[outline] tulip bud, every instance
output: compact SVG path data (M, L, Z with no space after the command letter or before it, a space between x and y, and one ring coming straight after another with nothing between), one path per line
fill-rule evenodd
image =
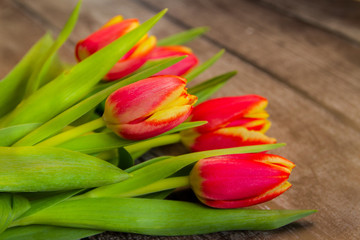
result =
M116 16L109 21L101 28L86 38L78 42L75 49L75 53L76 57L79 62L83 60L92 54L134 29L140 25L138 19L129 19L123 20L122 16ZM122 78L140 68L147 60L147 56L154 48L156 44L156 39L153 35L152 37L144 36L131 50L120 59L104 78L104 80L110 81Z
M267 104L267 100L261 96L253 95L245 95L247 96L230 97L226 97L214 99L204 102L195 107L190 118L193 121L207 121L208 123L197 128L185 131L181 133L182 141L187 147L193 151L201 151L242 146L276 143L276 139L268 137L264 134L270 126L270 121L267 120L268 114L265 110Z
M192 105L197 100L196 96L188 94L185 87L186 83L186 79L176 76L165 75L148 78L131 84L119 89L110 95L106 101L103 118L107 126L120 136L127 139L136 140L140 140L156 136L173 128L187 119L190 114L192 109Z
M192 53L191 49L188 48L183 46L164 46L162 47L156 47L149 55L149 60L155 60L164 58L168 57L172 57L187 56L186 58L175 64L161 71L154 75L174 75L181 76L185 74L191 69L197 65L198 61L197 57Z
M261 203L273 199L284 192L292 186L287 180L294 165L291 161L276 155L260 153L253 153L251 154L241 154L220 156L203 159L197 162L190 174L190 185L200 201L209 206L216 208L236 208L245 207Z

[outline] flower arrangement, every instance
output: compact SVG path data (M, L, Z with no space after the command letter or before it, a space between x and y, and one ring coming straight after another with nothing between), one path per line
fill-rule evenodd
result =
M200 234L228 230L269 230L278 228L315 212L315 210L265 210L244 208L273 199L290 188L289 177L294 164L287 159L267 152L284 145L264 134L270 126L266 110L267 100L262 96L252 95L208 99L236 73L231 72L220 75L188 88L187 84L208 68L222 56L223 50L201 65L192 50L181 45L206 32L206 28L197 28L160 40L146 34L165 13L166 9L142 24L136 19L124 19L117 15L97 31L77 43L75 53L78 64L66 68L58 58L57 51L66 40L76 23L81 4L80 0L59 36L54 40L48 33L37 42L17 65L0 83L0 202L1 208L0 239L56 239L58 235L65 239L76 239L93 235L105 230L165 236ZM181 142L191 151L180 156L161 156L136 164L134 160L152 148ZM165 199L168 195L180 188L191 188L200 201L196 203Z

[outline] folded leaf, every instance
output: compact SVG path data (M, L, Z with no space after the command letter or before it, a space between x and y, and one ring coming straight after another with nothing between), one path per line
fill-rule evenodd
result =
M235 209L221 210L206 207L202 205L193 203L176 201L152 199L130 198L96 198L92 199L71 200L63 202L45 210L16 222L12 225L15 226L33 224L46 224L59 226L85 228L135 233L153 235L163 235L170 236L211 233L213 232L235 230L272 230L283 226L315 212L314 210L269 210Z
M71 151L57 148L37 147L0 147L0 191L13 192L55 191L72 189L89 188L119 182L129 177L128 174L109 163L94 157Z

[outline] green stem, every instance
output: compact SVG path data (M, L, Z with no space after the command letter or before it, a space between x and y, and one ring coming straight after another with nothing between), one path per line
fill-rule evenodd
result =
M141 151L148 150L152 148L167 145L176 143L180 141L180 134L176 133L176 134L165 135L136 143L126 146L125 148L132 156L136 153Z
M190 187L189 176L183 176L179 177L175 177L162 179L149 185L125 192L115 192L110 196L112 197L123 198L134 197L148 194L152 193L159 192L171 189L180 188L186 188ZM89 197L86 193L81 195L73 197L69 200L81 199Z
M105 123L101 117L97 119L84 124L71 129L67 131L63 132L35 145L38 146L56 146L58 145L81 135L92 131L105 126Z

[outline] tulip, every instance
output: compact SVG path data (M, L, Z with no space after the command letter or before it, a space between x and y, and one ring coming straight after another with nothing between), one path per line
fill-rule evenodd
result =
M192 53L192 50L186 47L182 46L164 46L162 47L157 47L149 54L148 59L151 60L156 60L168 57L175 57L184 56L186 55L187 57L179 62L161 71L154 75L173 75L182 76L184 75L190 70L197 65L198 61L197 57Z
M166 75L147 78L119 89L110 95L106 100L103 118L107 126L120 136L127 139L136 140L140 140L156 136L169 130L186 120L190 114L192 109L192 105L197 100L196 96L188 94L185 87L186 83L186 79L178 76Z
M251 154L242 154L228 155L206 158L197 162L190 174L190 184L193 190L200 201L209 206L216 208L236 208L245 207L261 203L273 199L281 194L292 186L287 180L294 165L291 161L276 155L260 153L253 153Z
M129 19L123 20L122 16L115 16L101 28L86 38L78 42L75 49L75 53L76 57L79 62L91 55L120 37L136 28L140 25L138 19ZM144 36L131 50L120 59L104 78L104 80L111 81L127 76L142 66L147 61L147 56L154 48L156 44L156 39L153 35L152 37Z
M207 121L208 123L197 128L185 131L181 133L182 142L193 151L200 151L251 145L268 144L275 143L276 140L265 135L265 133L270 126L270 121L266 119L269 116L265 110L267 103L266 99L257 95L245 95L247 96L230 97L226 97L214 99L204 102L195 107L190 118L191 121Z

